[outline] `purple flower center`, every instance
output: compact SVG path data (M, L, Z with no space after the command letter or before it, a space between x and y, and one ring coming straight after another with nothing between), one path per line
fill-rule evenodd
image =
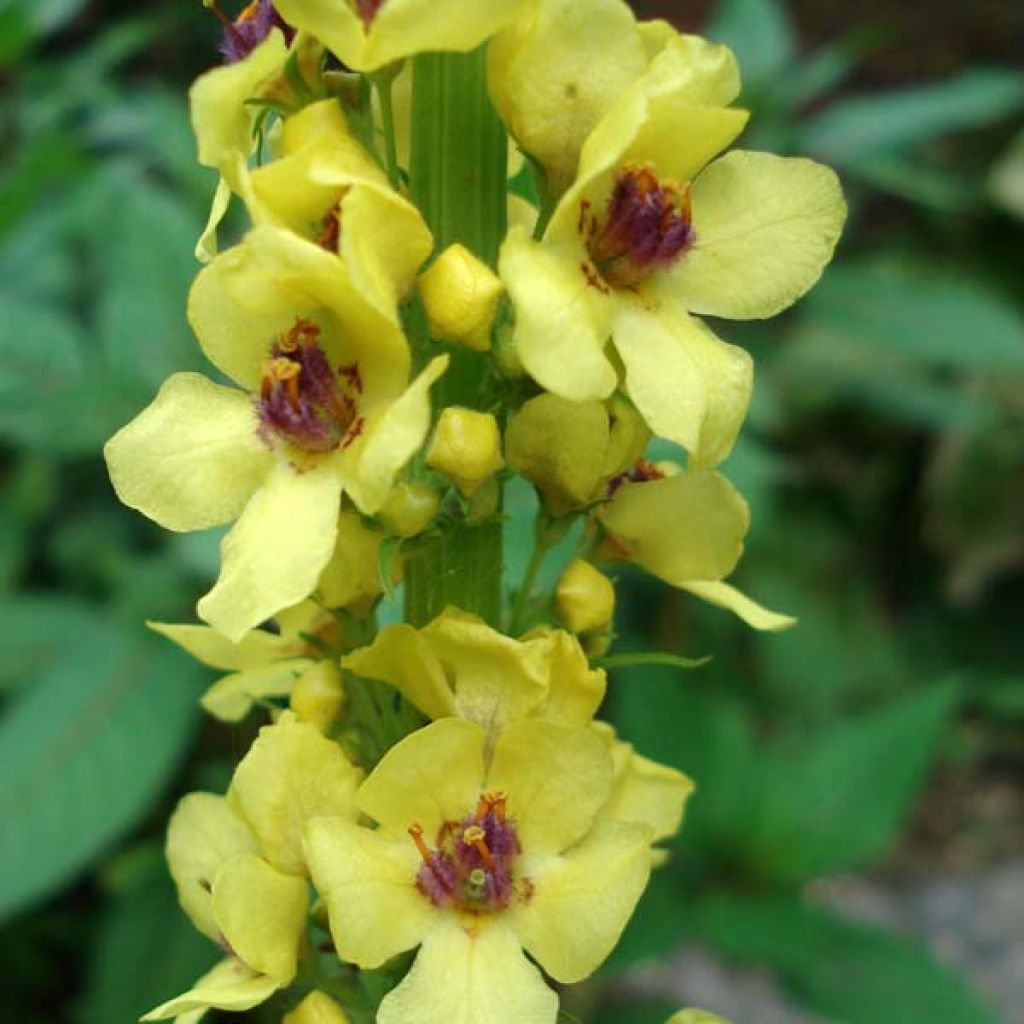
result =
M273 28L280 28L289 44L294 34L293 30L285 23L274 7L272 0L252 0L233 21L227 18L220 10L215 2L208 5L224 28L220 46L220 51L226 63L235 63L245 58L269 35Z
M426 844L421 826L414 825L408 830L423 860L416 879L418 890L437 907L453 907L468 913L485 913L507 908L514 895L527 900L533 888L527 880L516 880L514 868L521 849L514 822L506 818L506 798L503 793L482 794L475 812L459 821L445 821L439 830L434 850Z
M585 240L591 260L604 282L615 287L633 288L654 271L672 265L694 244L696 236L692 225L688 187L671 183L661 184L650 168L631 166L619 171L602 221L590 211L590 205L585 199L581 204L578 227Z
M356 0L356 7L364 23L365 29L369 30L374 19L383 5L385 0Z
M664 479L666 474L653 463L645 459L639 459L631 468L611 479L606 486L606 497L612 497L624 483L638 483L649 482Z
M260 436L270 445L274 436L307 453L321 453L350 445L362 432L363 420L358 415L356 398L363 390L357 364L340 367L335 374L319 342L320 328L309 320L298 319L288 332L274 342L264 368L257 408Z

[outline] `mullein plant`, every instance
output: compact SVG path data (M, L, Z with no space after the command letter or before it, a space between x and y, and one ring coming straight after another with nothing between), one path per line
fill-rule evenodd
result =
M765 630L792 624L726 582L742 553L750 509L721 470L745 418L753 383L753 359L702 321L774 316L812 288L831 256L846 213L836 175L816 163L729 148L744 129L739 70L731 52L659 21L638 23L623 0L257 0L238 14L204 0L222 24L222 64L201 75L189 94L200 162L219 175L188 306L189 321L218 378L180 372L105 447L111 478L121 500L173 532L226 526L218 581L197 605L202 624L149 624L221 675L202 702L221 721L268 718L225 794L195 793L182 799L170 822L166 854L184 912L225 954L214 970L143 1019L197 1022L210 1010L263 1012L291 1024L555 1023L561 987L587 979L611 953L680 821L693 784L683 774L647 759L596 717L605 695L616 596L607 566L626 561ZM509 587L502 570L503 484L517 473L537 490L536 549L524 579ZM538 589L537 568L577 523L578 547L551 593ZM234 245L218 246L218 227L233 201L246 210L249 228ZM402 592L405 621L377 628L379 602ZM656 436L678 445L678 463L652 462L644 454ZM675 1024L718 1021L692 1008L674 1015Z

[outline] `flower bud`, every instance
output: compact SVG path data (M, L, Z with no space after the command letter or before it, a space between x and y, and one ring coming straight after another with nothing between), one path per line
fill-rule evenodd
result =
M407 538L415 536L423 532L433 523L440 506L440 497L436 489L425 483L419 482L401 482L395 486L385 504L379 512L378 517L391 533L400 538Z
M283 1024L350 1024L349 1018L339 1006L328 996L320 990L314 990L291 1012L284 1017Z
M450 407L443 410L426 458L427 464L449 478L465 496L472 497L504 464L501 454L501 441L497 421L493 415L459 407Z
M502 283L495 273L462 245L457 243L444 250L420 278L419 286L433 337L458 343L478 351L487 352L491 346L490 334L503 290Z
M300 720L308 722L325 732L339 716L344 706L344 693L340 669L334 661L324 660L317 662L298 677L291 693L290 706Z
M568 566L558 583L556 590L556 608L560 618L571 631L578 634L604 632L610 628L614 612L615 596L614 588L610 580L587 561L578 558Z

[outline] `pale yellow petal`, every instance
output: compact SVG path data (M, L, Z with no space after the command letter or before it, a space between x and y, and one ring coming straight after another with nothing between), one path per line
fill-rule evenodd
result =
M415 885L422 862L412 841L405 833L392 837L339 818L314 818L307 824L305 835L306 854L314 883L327 905L332 935L339 956L364 968L376 968L394 956L418 944L431 926L437 911Z
M404 623L382 628L370 646L358 649L342 659L343 667L357 675L387 683L393 686L422 712L433 719L455 715L457 711L455 699L443 666L435 651L419 631Z
M725 478L711 470L693 470L655 481L622 484L610 501L599 508L597 513L621 554L673 586L685 586L695 581L720 579L733 570L743 550L743 541L749 525L749 508L743 498Z
M308 885L304 878L282 872L257 855L249 853L239 855L223 866L213 885L213 909L221 933L235 955L250 968L276 980L280 986L288 983L295 977L300 940L305 927L309 896Z
M226 178L222 177L218 181L205 227L197 242L194 253L197 260L202 263L206 263L210 261L217 255L218 247L217 229L229 207L232 196L232 190Z
M261 630L253 630L245 634L238 643L233 643L215 630L207 626L188 624L174 624L150 621L146 625L155 632L166 637L204 665L225 671L238 671L263 667L282 658L294 657L302 651L302 642L296 638Z
M198 603L199 616L234 641L279 610L298 603L314 590L316 583L333 550L342 487L334 475L319 467L301 472L287 462L278 461L221 545L222 569L215 587Z
M401 396L375 410L369 408L365 415L365 428L361 437L347 449L338 454L335 461L336 469L344 484L346 493L364 514L371 515L377 512L385 502L396 477L423 444L431 421L430 388L446 370L449 357L441 356L432 360Z
M607 681L605 670L591 668L587 656L576 638L563 630L548 630L541 634L548 685L547 699L542 710L543 717L570 725L583 725L589 722L600 706L605 696Z
M529 374L546 389L565 398L581 401L605 398L615 389L618 376L604 351L611 331L612 299L596 284L590 282L583 268L587 255L577 238L558 245L534 242L520 229L511 229L502 247L498 268L516 312L514 340L518 357Z
M614 948L646 885L649 875L651 830L644 824L599 820L581 842L560 857L542 858L523 866L533 885L531 900L515 904L512 911L514 927L525 948L552 977L565 984L581 981L595 971Z
M216 681L201 697L200 702L205 711L222 721L232 723L241 721L249 714L255 703L272 698L289 696L299 675L313 663L307 658L294 658L279 661L227 675Z
M302 846L302 832L307 820L319 816L355 818L355 793L360 775L336 743L324 737L314 725L299 720L287 711L272 725L263 727L257 739L236 769L228 797L233 807L253 830L268 861L282 870L298 875L306 872Z
M380 576L380 549L384 536L381 532L369 529L358 514L346 509L339 516L335 549L317 584L317 595L325 607L333 609L354 607L360 610L371 607L384 590Z
M307 995L298 1006L283 1018L282 1024L351 1024L350 1019L336 1002L322 991L315 990Z
M671 1016L665 1024L730 1024L724 1018L703 1010L694 1008L688 1008L679 1011Z
M688 316L671 301L663 301L651 307L640 301L624 301L617 304L614 333L616 347L626 368L626 390L653 433L682 445L691 454L694 465L714 465L727 458L745 418L753 389L753 360L745 350L718 339L702 322Z
M402 982L384 998L377 1016L377 1024L545 1024L555 1024L559 999L548 987L536 967L527 960L514 933L501 918L482 918L465 923L453 918L444 918L427 936L411 970Z
M513 723L498 736L487 776L486 789L507 793L509 817L515 821L523 848L532 853L561 852L579 840L590 828L601 806L607 801L613 783L613 765L604 743L587 728L568 726L545 720L527 720Z
M794 617L769 610L748 597L729 584L722 582L706 582L690 581L681 585L681 589L686 590L703 600L731 611L754 629L769 631L779 631L792 627L798 621Z
M253 971L234 957L224 960L203 976L189 992L168 1001L142 1017L142 1022L176 1018L187 1021L200 1019L204 1012L213 1008L234 1012L241 1012L263 1003L280 987L278 980Z
M634 15L624 0L539 0L529 16L522 17L494 38L488 50L488 90L505 124L522 148L547 168L548 184L556 195L572 182L584 140L599 120L646 67L646 56Z
M151 404L107 442L104 452L111 481L121 501L172 531L192 531L220 525L236 518L271 467L272 455L256 434L257 424L250 399L241 392L215 384L197 373L179 373L168 378Z
M231 811L224 797L208 793L190 793L179 802L169 822L166 844L166 855L170 873L175 883L181 905L198 930L215 941L220 941L220 933L213 911L211 893L213 884L223 865L240 853L258 852L258 842L246 824Z
M460 819L473 810L484 787L485 766L484 757L486 734L478 725L458 718L449 718L437 721L409 735L389 750L360 788L357 797L358 806L366 814L398 836L406 835L408 828L415 824L421 826L428 838L434 837L443 822Z
M696 243L667 277L664 287L694 312L741 320L770 317L790 306L814 286L832 256L847 213L840 183L833 170L812 161L736 150L712 164L694 182L691 197Z

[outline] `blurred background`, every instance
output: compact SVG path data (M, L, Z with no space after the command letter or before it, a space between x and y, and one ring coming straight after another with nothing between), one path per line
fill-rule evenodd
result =
M853 213L838 256L821 286L788 315L764 325L718 330L755 351L759 376L750 423L725 470L751 500L755 520L739 583L755 597L801 617L799 629L762 637L641 577L622 573L621 650L663 648L715 659L703 670L639 669L618 672L608 712L644 753L689 771L700 783L681 836L603 977L573 993L568 1008L590 1024L651 1024L683 1003L707 1006L741 1024L971 1024L1024 1022L1024 114L1024 7L1016 0L937 6L924 0L719 0L715 3L637 3L637 9L730 44L740 56L753 121L743 145L817 157L842 173ZM188 985L217 954L179 912L162 861L163 828L176 798L188 789L224 787L255 726L231 730L201 719L195 701L209 677L141 627L145 617L188 621L194 598L216 573L218 536L168 536L116 503L98 453L104 439L146 403L170 371L203 367L183 315L195 244L214 184L195 164L184 99L188 81L216 61L217 26L199 3L98 0L0 0L0 841L0 980L5 1019L27 1024L122 1024ZM520 531L509 538L512 568L525 559Z

